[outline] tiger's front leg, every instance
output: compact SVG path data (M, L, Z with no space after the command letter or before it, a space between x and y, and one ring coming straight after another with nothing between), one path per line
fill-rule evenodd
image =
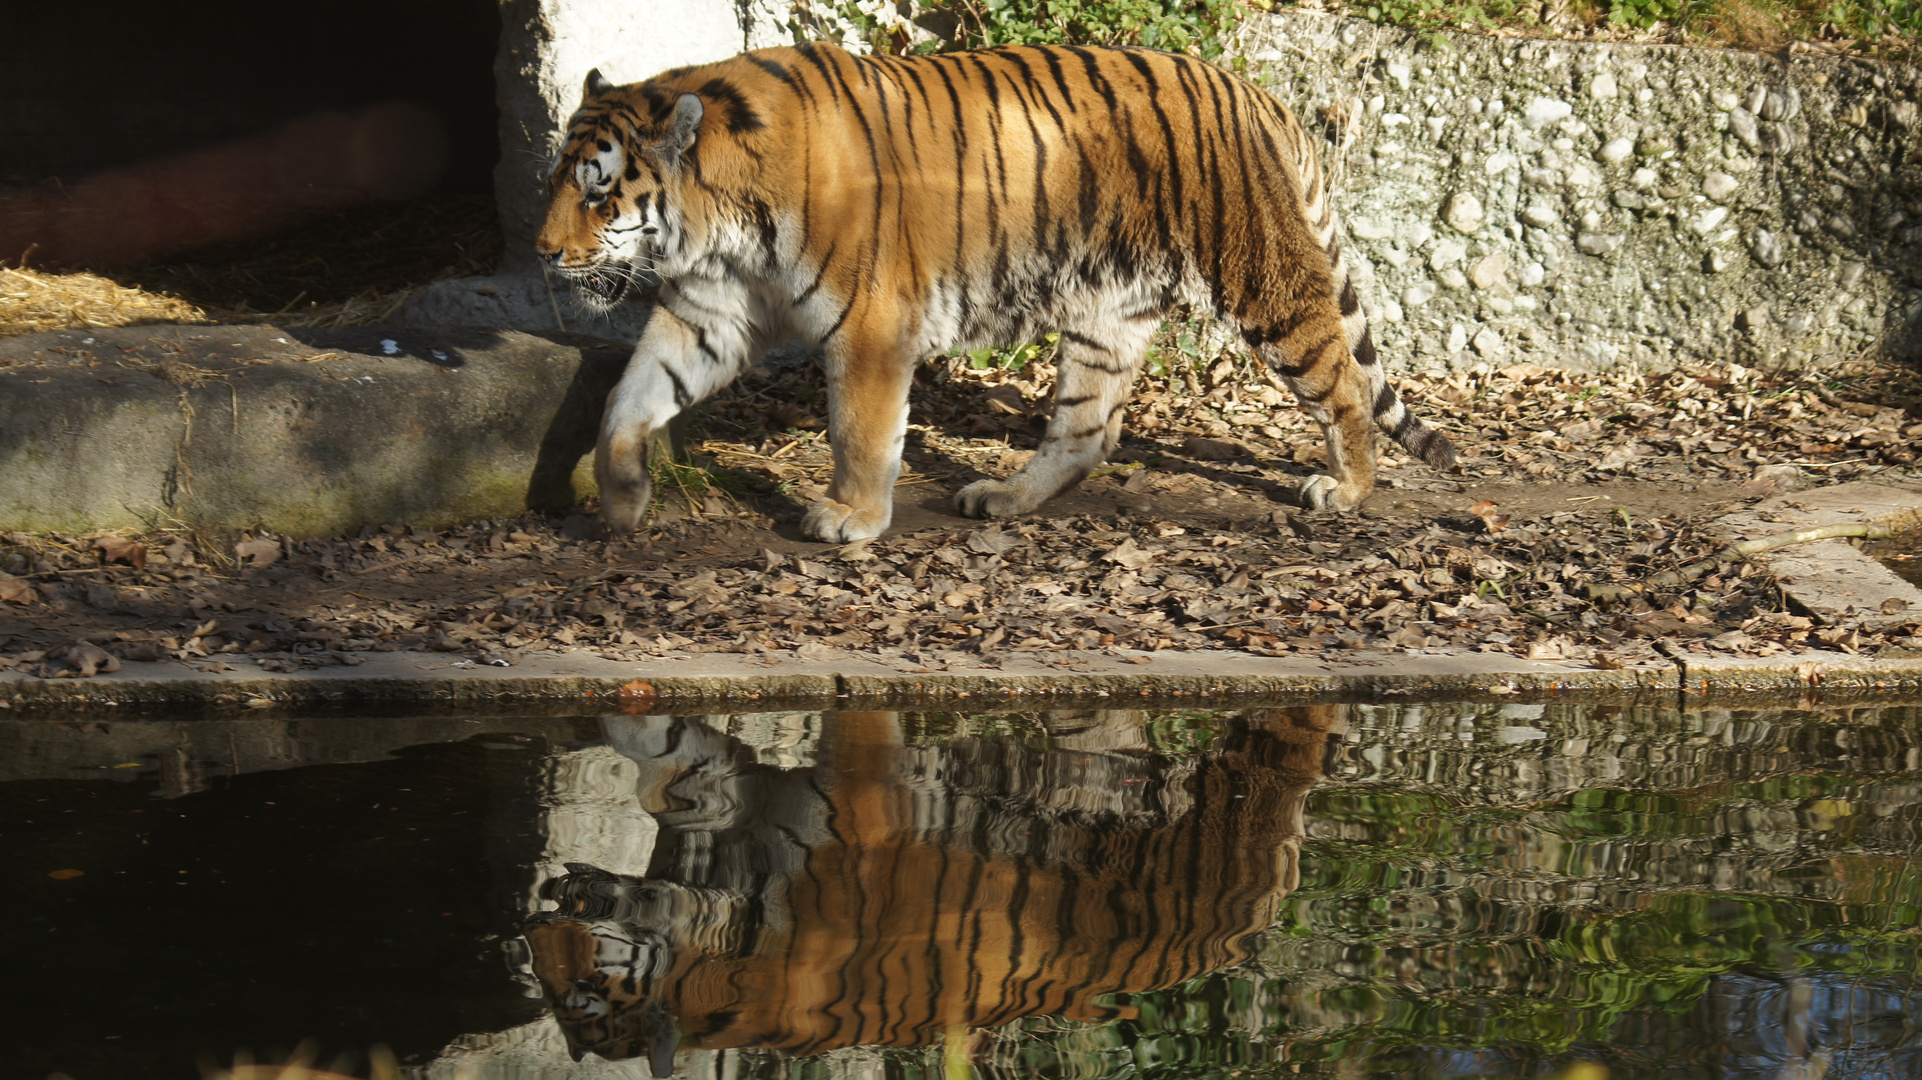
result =
M601 517L609 533L622 534L638 530L651 495L651 458L656 437L676 415L733 380L755 358L746 336L694 326L671 310L667 295L656 305L622 377L610 395L604 411L595 461L595 475L601 498Z
M800 525L805 536L826 542L843 543L879 536L891 523L895 485L900 473L914 363L892 340L872 347L850 334L830 345L827 362L830 426L835 471L825 498L813 503Z

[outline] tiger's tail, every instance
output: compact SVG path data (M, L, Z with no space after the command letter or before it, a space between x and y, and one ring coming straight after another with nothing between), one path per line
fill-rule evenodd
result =
M1320 246L1328 253L1332 280L1337 283L1343 325L1352 355L1362 376L1375 425L1399 445L1437 471L1447 472L1455 470L1456 452L1447 435L1419 419L1405 405L1387 380L1340 243L1339 229L1317 156L1311 151L1302 155L1303 195L1307 222L1313 223Z

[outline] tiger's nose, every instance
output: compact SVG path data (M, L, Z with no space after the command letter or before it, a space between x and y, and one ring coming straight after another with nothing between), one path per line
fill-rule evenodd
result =
M550 266L558 266L563 256L563 252L558 248L550 250L542 250L538 252L540 258Z

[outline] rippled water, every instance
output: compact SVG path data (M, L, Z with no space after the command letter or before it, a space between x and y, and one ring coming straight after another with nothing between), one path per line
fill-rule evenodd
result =
M887 1077L1496 1077L1912 1080L1922 1076L1922 874L1918 874L1922 718L1913 707L1757 712L1521 705L1325 706L1215 712L1130 710L1000 714L782 713L697 717L484 718L0 721L0 938L10 962L8 1077L195 1077L204 1063L284 1059L298 1043L364 1077L366 1048L389 1046L409 1075L427 1077Z

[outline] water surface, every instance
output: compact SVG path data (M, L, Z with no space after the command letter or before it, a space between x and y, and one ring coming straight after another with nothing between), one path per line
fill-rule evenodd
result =
M1469 704L1001 713L788 713L668 717L0 721L0 879L15 1047L6 1075L197 1077L200 1064L285 1057L298 1044L365 1076L367 1047L390 1046L411 1075L434 1077L948 1077L1552 1077L1589 1062L1612 1078L1922 1078L1922 879L1917 873L1922 718L1912 707L1755 712Z

